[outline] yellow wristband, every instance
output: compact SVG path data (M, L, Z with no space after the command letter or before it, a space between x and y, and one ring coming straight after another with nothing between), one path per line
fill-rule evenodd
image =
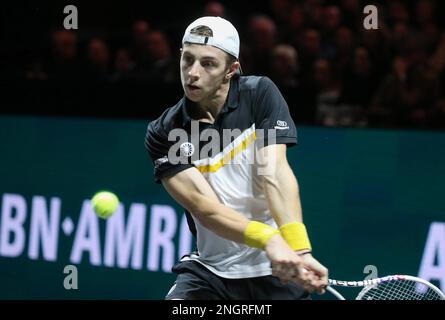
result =
M266 246L267 241L274 235L279 233L278 230L266 224L255 221L251 221L248 225L244 233L244 238L245 244L251 247L262 249Z
M299 222L292 222L283 225L279 228L282 236L293 250L297 251L300 250L307 249L311 250L311 245L308 236L306 228L304 224Z

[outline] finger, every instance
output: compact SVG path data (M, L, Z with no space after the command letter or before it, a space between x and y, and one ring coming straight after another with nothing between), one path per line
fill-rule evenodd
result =
M309 283L307 283L303 286L304 288L304 289L310 293L312 293L317 289L314 286Z
M320 291L324 285L323 283L317 275L313 273L310 273L309 276L309 280L308 280L310 284L315 290L316 291Z
M273 273L277 273L281 272L282 267L280 266L282 265L277 264L273 264L272 267L272 271Z
M301 279L303 279L305 281L312 281L312 280L317 278L315 274L310 270L304 268L300 268L300 272L299 272Z
M326 287L328 286L323 284L319 286L319 288L318 293L320 294L324 294L326 291Z
M285 267L281 264L276 264L275 266L274 264L272 271L272 275L278 278L282 284L286 284L291 280L292 274L291 272L292 270Z
M312 293L316 288L314 285L313 281L309 275L304 275L306 276L296 276L292 278L292 281L297 284L304 288L305 290L310 292Z
M326 286L328 285L328 281L329 275L328 269L325 268L325 272L323 274L321 278L323 282Z
M312 273L316 276L315 277L323 284L326 285L328 284L328 273L326 268L320 265L320 268L311 268Z

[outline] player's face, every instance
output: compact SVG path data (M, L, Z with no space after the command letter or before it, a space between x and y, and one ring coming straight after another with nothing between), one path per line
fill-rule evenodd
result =
M182 85L187 98L197 103L212 99L224 81L228 71L227 67L226 52L212 46L195 44L184 44L182 51L180 64L181 78Z

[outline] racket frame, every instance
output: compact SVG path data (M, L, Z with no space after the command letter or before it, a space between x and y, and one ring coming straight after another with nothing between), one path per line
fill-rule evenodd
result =
M405 281L405 280L417 282L422 284L430 288L434 291L440 296L442 300L445 300L445 294L437 287L431 283L423 279L417 277L406 275L391 275L388 276L366 280L358 281L345 281L332 279L328 279L329 285L326 289L338 299L341 300L345 300L345 298L336 290L332 288L332 286L351 287L364 287L357 296L355 300L361 300L366 293L368 291L373 288L373 286L384 282L391 281Z

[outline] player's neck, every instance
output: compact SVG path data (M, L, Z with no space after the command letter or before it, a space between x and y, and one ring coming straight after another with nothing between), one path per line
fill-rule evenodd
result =
M218 115L222 109L224 105L228 95L230 87L230 80L229 82L223 83L220 87L210 99L204 101L198 102L199 110L198 115L199 121L205 122L214 123Z

